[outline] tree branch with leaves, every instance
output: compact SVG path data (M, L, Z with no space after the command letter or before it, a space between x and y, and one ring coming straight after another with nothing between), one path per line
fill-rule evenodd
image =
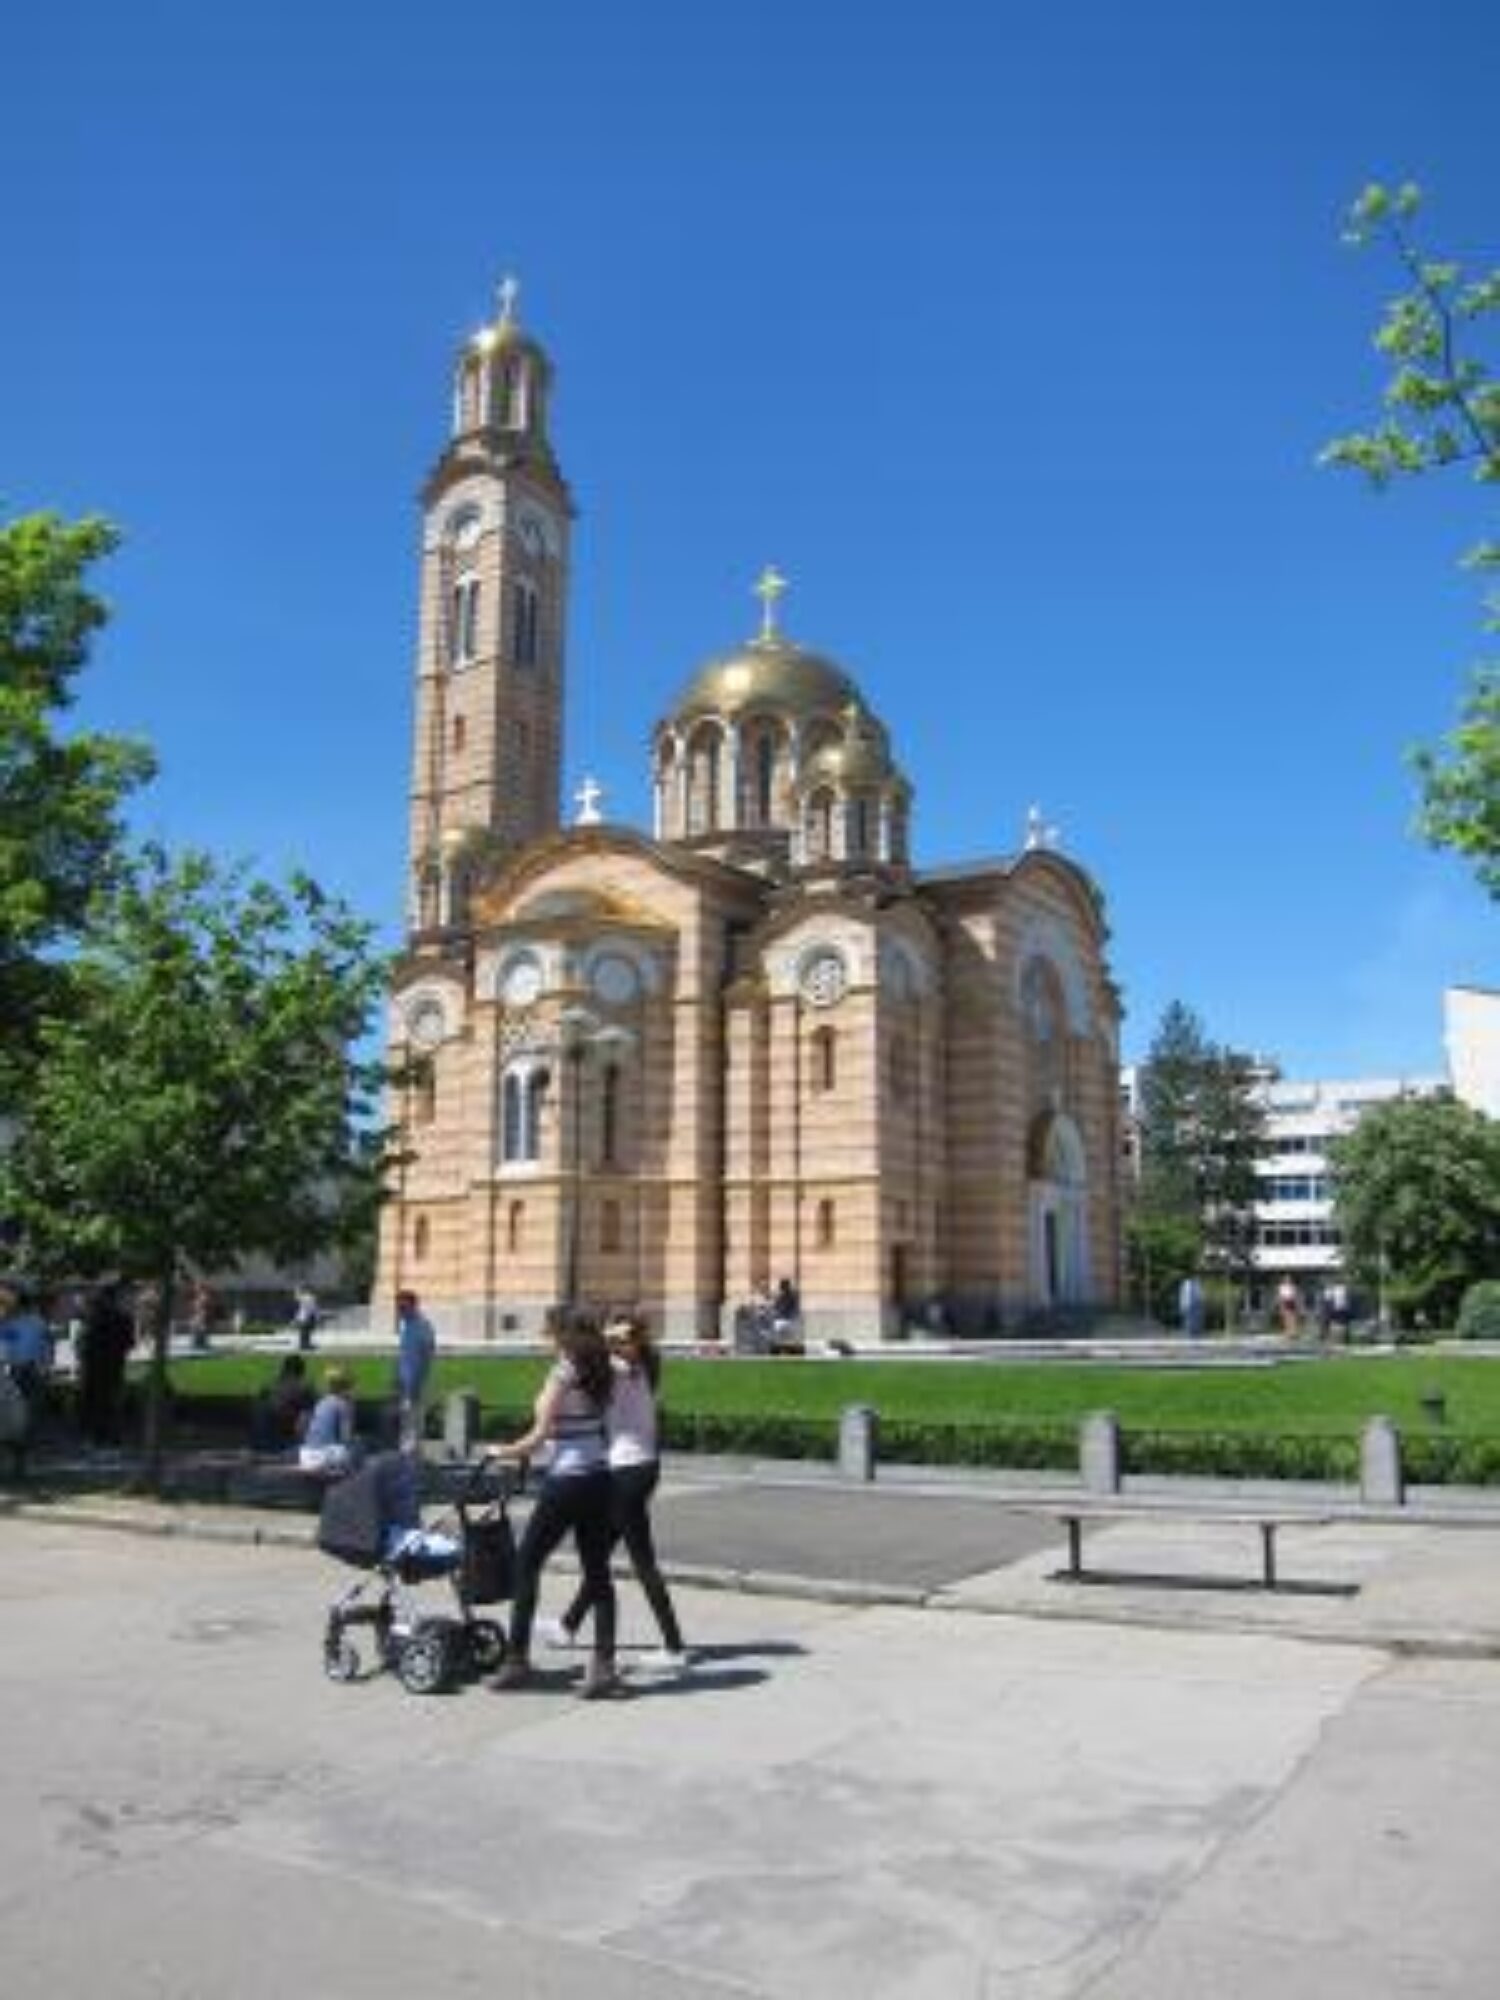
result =
M1483 344L1500 309L1500 268L1473 274L1455 260L1429 258L1415 235L1422 194L1412 182L1395 188L1372 182L1350 210L1344 239L1355 247L1381 246L1393 257L1407 287L1388 303L1374 342L1392 369L1383 395L1387 414L1377 426L1333 440L1320 455L1320 463L1359 471L1380 491L1399 478L1466 466L1481 485L1500 485L1500 384ZM1424 791L1418 829L1429 842L1469 857L1485 890L1500 900L1500 667L1485 663L1476 668L1458 727L1436 748L1419 748L1410 754ZM1465 566L1487 573L1500 572L1500 541L1485 538L1463 557ZM1500 631L1500 592L1485 595L1485 630Z

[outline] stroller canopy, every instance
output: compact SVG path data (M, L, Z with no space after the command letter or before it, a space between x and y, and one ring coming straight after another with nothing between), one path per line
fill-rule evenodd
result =
M359 1470L334 1484L325 1495L321 1508L317 1539L320 1550L355 1567L372 1568L382 1559L391 1529L419 1529L420 1511L416 1464L404 1453L388 1452L376 1455Z

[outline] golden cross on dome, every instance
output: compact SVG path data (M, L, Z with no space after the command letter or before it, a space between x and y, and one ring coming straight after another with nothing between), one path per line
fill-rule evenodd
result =
M754 593L761 598L763 609L761 630L759 636L762 641L772 640L778 637L776 622L776 603L788 588L787 580L771 565L767 565L754 586Z

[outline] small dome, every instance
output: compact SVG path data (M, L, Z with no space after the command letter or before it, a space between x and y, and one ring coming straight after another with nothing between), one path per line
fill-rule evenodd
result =
M754 707L799 717L839 712L859 700L858 688L846 672L829 659L775 635L761 638L708 661L693 678L673 707L671 719L682 723L707 715L732 715Z
M844 712L844 734L841 739L822 746L805 764L798 787L804 793L821 784L831 783L842 790L875 787L902 782L891 758L884 729L865 711L852 704Z

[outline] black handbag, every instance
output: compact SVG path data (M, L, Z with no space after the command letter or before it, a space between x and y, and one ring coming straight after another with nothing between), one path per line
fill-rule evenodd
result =
M514 1592L516 1556L515 1536L508 1516L504 1511L467 1522L464 1529L461 1580L464 1598L471 1604L491 1604L509 1600Z

